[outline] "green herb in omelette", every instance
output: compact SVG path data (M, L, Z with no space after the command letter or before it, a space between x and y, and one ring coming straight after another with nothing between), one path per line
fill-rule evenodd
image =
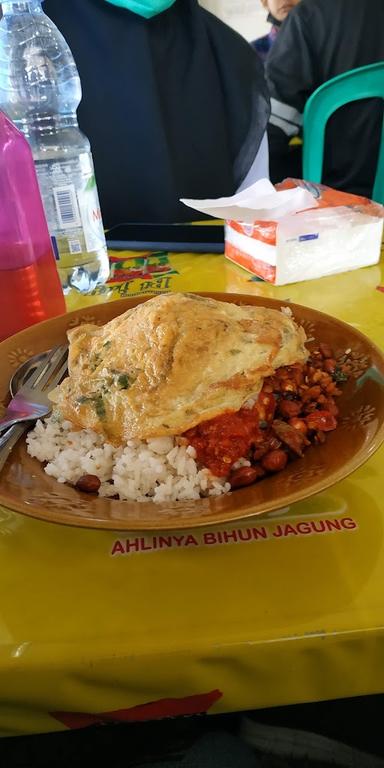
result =
M80 396L77 400L78 405L91 404L94 406L97 415L100 419L104 419L106 415L105 405L101 393L91 395L87 396Z
M106 412L104 403L103 399L101 395L100 395L94 400L96 413L99 418L100 419L104 419L106 415Z
M95 395L87 396L84 395L77 398L77 403L80 405L86 404L94 401L95 399Z
M117 380L117 384L120 389L128 389L130 385L130 383L128 375L123 373L118 376Z
M115 377L116 386L120 389L127 389L132 386L136 380L138 375L138 371L134 371L127 373L116 370L111 371Z
M96 352L91 359L90 365L91 369L91 372L94 372L98 366L99 366L102 361L102 356L100 352Z

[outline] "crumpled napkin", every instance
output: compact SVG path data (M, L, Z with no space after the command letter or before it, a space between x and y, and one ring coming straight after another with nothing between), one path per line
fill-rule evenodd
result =
M180 199L184 204L201 212L222 219L239 221L250 224L261 220L276 221L288 215L310 208L314 208L317 204L315 199L310 192L299 187L292 189L280 191L276 191L272 183L267 179L260 179L251 186L232 196L215 199L196 200L192 199Z

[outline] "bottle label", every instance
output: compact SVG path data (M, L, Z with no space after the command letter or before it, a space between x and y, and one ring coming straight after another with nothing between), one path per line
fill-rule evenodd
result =
M71 255L76 254L81 254L83 249L82 248L81 240L72 238L68 238L68 244L69 252ZM89 250L89 248L86 249Z
M52 235L56 236L60 265L70 266L70 261L75 256L80 257L82 261L88 258L87 254L106 250L105 237L97 191L92 158L90 153L85 152L59 161L36 161L36 167L49 228Z
M105 238L99 201L97 191L95 176L93 174L88 179L84 189L78 192L78 199L80 210L82 224L83 228L87 251L96 251L105 244Z
M70 229L81 225L81 221L75 186L72 184L64 186L54 187L53 192L58 220L59 226L62 229Z

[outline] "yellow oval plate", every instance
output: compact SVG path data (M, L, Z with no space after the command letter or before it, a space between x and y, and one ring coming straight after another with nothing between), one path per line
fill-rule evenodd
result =
M202 294L223 301L279 308L289 305L296 320L304 326L307 336L331 345L338 356L350 348L353 361L353 373L338 400L340 419L338 428L328 435L324 445L310 447L303 458L290 463L283 472L266 478L254 485L219 497L207 498L196 501L157 504L128 502L89 496L68 485L60 484L45 473L42 464L28 455L24 439L15 447L0 476L0 503L12 510L47 521L76 526L121 530L164 530L188 528L235 520L264 513L288 505L317 493L346 477L370 457L384 439L384 357L378 348L351 326L312 309L271 299L235 294L206 293ZM84 322L104 323L151 297L119 300L89 308L81 312L70 313L31 327L0 343L0 402L7 404L9 381L16 368L26 359L66 340L66 330Z

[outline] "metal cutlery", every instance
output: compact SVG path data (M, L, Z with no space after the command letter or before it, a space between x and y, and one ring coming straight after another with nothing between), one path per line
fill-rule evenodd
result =
M39 403L48 402L47 395L62 379L67 371L67 355L68 349L67 345L62 345L43 355L37 355L28 362L23 364L14 375L11 384L11 391L15 396L15 400L21 392L24 400L33 403L37 395ZM41 416L29 416L28 422L24 420L16 423L0 435L0 472L3 467L9 455L21 436L28 430L33 420ZM46 405L45 416L51 409L51 405ZM21 380L21 385L15 395L14 391Z

